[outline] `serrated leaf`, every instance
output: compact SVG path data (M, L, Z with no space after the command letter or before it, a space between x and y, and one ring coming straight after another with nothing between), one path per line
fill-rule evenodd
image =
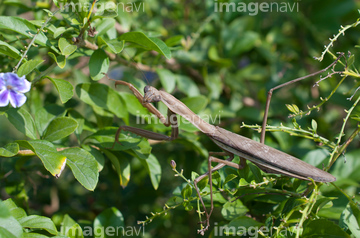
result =
M66 157L59 153L53 144L47 141L43 140L37 140L29 141L19 140L21 141L16 141L20 146L29 149L35 153L41 160L43 163L45 168L54 176L55 176L60 173L63 164Z
M74 175L77 180L87 189L93 191L97 184L99 175L97 162L93 156L88 152L83 149L79 148L69 148L60 152L62 155L67 157L67 163Z
M29 112L22 108L10 108L6 111L6 115L9 121L9 122L13 124L17 130L24 134L28 137L32 139L36 139L37 136L34 121L32 117Z
M58 45L60 50L62 54L62 55L67 56L71 55L72 53L76 51L77 47L76 45L73 45L68 42L65 38L60 38L58 42Z
M20 66L17 72L17 75L20 77L24 75L28 75L30 73L39 65L43 62L45 61L43 60L29 60Z
M137 44L139 45L146 50L152 50L156 51L164 56L169 59L171 58L171 52L170 50L164 42L156 38L152 37L147 37L144 33L140 32L128 32L123 34L122 34L119 39L120 40L124 40L128 42L132 42Z
M47 76L48 79L53 83L57 90L59 94L61 102L64 103L65 103L72 98L73 94L73 86L67 81L62 79L58 79L52 78Z
M32 229L38 229L45 230L50 233L50 234L55 235L57 234L57 230L56 227L51 219L47 217L35 215L29 215L31 216L24 217L20 219L19 220L19 221L22 226L22 227Z
M125 106L125 102L123 100L116 91L112 89L108 86L103 84L93 83L83 83L85 84L80 84L76 86L76 93L79 98L86 103L92 105L108 110L113 113L118 117L127 120L128 114L127 110Z
M93 80L97 81L104 77L104 73L108 73L107 72L109 68L109 59L106 53L101 49L97 49L99 50L94 51L90 58L89 63L89 65L90 75Z
M78 125L76 121L76 120L73 119L68 117L60 117L53 120L52 120L47 128L44 133L43 138L44 140L53 141L59 140L68 136L72 133L74 132Z
M10 143L8 144L4 147L0 148L0 156L3 157L12 157L16 155L18 153L19 149L19 145L16 143Z

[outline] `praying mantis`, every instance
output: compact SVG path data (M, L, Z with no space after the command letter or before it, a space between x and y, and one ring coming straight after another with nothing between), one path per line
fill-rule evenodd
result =
M166 126L171 126L171 135L169 136L138 128L127 126L120 126L116 133L114 145L118 140L121 131L127 131L149 139L163 141L171 141L176 139L179 133L176 115L177 114L182 116L210 138L213 142L223 150L223 152L209 152L208 161L208 172L197 177L194 181L194 186L205 213L206 218L204 228L198 231L203 235L206 230L210 227L210 217L214 208L212 192L213 192L211 173L227 165L237 169L242 169L245 165L245 159L250 161L259 167L263 171L268 173L279 174L304 180L312 180L316 182L332 182L336 180L334 176L327 172L311 165L290 155L264 144L263 141L265 130L264 125L262 130L261 143L231 132L220 127L209 124L203 120L183 103L167 92L158 90L151 86L147 85L144 89L144 96L131 84L124 81L115 80L115 86L120 84L128 87L140 102L149 112L153 114ZM210 193L210 210L207 211L197 183L209 175ZM162 101L168 109L167 118L155 107L150 103ZM265 116L267 116L271 95L273 90L293 82L299 81L305 77L291 81L270 90L268 96L267 106L265 112ZM333 63L324 69L308 76L309 77L325 71L336 64L341 55ZM231 162L237 154L240 158L240 163ZM216 156L229 156L226 160L215 157ZM218 163L215 167L211 167L212 162ZM267 122L264 120L265 126Z

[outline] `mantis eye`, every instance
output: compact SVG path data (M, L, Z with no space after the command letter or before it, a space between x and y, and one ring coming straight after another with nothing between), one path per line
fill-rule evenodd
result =
M150 87L151 86L147 85L144 87L144 92L145 94L149 91Z

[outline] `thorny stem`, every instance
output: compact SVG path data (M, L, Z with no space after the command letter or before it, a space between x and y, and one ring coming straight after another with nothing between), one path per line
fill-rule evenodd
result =
M314 206L317 199L318 193L318 188L315 184L315 187L312 194L311 195L309 199L309 201L304 209L301 213L302 213L302 216L298 225L296 234L296 238L299 238L302 230L303 224L308 218L308 216L312 210L312 209Z
M286 86L302 80L319 74L325 72L330 68L336 65L340 58L344 56L344 53L340 53L340 54L336 60L331 64L325 68L319 71L313 73L287 82L270 89L268 92L268 93L265 110L263 120L261 135L260 139L260 143L264 143L265 138L265 134L266 130L265 129L267 124L268 110L269 112L270 103L273 91L275 90Z
M359 126L355 131L350 137L350 141L348 140L339 150L339 146L342 138L344 134L345 126L352 112L360 100L360 95L348 111L346 110L345 110L347 114L345 118L344 117L344 122L342 126L341 130L339 134L335 149L333 151L331 154L329 166L327 167L331 168L330 167L336 160L345 149L348 145L354 138L359 132Z
M57 12L61 10L62 9L59 9L52 13L51 14L47 19L42 25L40 29L37 29L37 32L33 37L31 41L27 47L25 52L22 54L21 58L18 63L14 68L13 71L13 73L17 73L16 72L23 60L26 56L31 47L34 43L36 39L36 38L43 30L48 23ZM63 7L65 7L70 4L68 4Z
M350 25L344 26L346 27L341 26L340 25L341 29L337 35L334 35L332 39L330 37L330 42L326 47L325 45L325 49L322 53L320 57L315 57L316 60L322 61L326 53L329 52L330 47L332 47L334 42L340 37L338 36L344 35L346 30L350 29L348 28L356 27L359 23L360 25L360 19L356 19L358 20L354 23Z

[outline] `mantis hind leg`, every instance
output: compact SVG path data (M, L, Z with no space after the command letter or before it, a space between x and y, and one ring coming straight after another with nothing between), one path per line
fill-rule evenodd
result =
M229 152L209 152L208 161L208 170L205 174L201 175L194 180L194 185L200 201L204 210L206 216L206 220L204 221L205 225L205 227L197 231L203 235L204 235L204 232L209 229L210 223L210 217L212 213L214 207L213 202L213 192L212 177L212 173L220 169L226 165L233 167L237 169L242 169L245 165L245 160L242 158L240 158L240 162L239 164L232 162L231 162L234 158L234 154L233 154ZM197 185L199 181L208 176L209 176L210 192L211 207L209 212L207 212L206 207L200 193L200 191ZM213 156L213 155L222 156L230 156L226 160L220 159ZM218 163L215 167L211 168L211 163L214 162Z

